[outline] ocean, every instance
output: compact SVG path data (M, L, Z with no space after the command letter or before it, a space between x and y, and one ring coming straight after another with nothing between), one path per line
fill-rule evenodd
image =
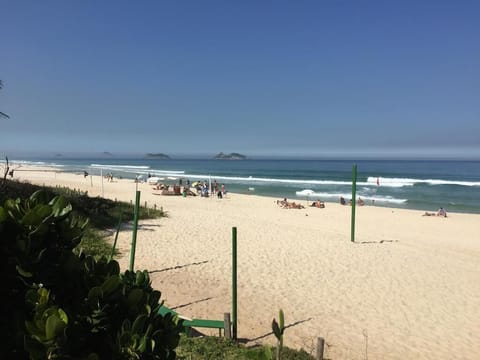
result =
M166 183L174 183L180 179L193 181L216 181L225 185L227 191L298 200L313 201L318 199L329 202L337 202L341 196L348 200L351 196L352 166L357 163L357 197L361 197L367 205L434 211L441 207L450 212L459 212L480 213L480 161L362 160L358 161L346 160L215 160L187 159L161 160L129 157L121 158L57 158L11 160L17 166L23 164L58 166L62 171L73 172L87 171L92 174L111 173L116 177L129 178L153 176L164 178Z

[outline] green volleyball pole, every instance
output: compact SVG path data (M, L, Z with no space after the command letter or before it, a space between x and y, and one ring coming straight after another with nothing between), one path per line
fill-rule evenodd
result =
M356 197L356 191L357 171L357 166L358 165L354 164L352 170L352 197L351 206L352 210L351 219L351 242L355 242L355 217Z
M134 211L134 218L133 229L132 240L130 258L130 263L129 270L133 272L134 270L135 251L136 247L137 228L138 224L138 217L140 202L140 191L136 190L136 199Z
M233 339L236 340L237 338L237 228L232 226L232 331Z
M110 261L112 260L115 252L117 241L121 225L122 221L123 214L123 210L120 211L119 221L117 226L116 233L115 237L114 242L109 260Z

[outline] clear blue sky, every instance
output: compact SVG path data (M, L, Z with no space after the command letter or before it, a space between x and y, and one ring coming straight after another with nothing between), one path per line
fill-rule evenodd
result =
M95 151L181 154L239 152L249 155L392 155L449 157L453 156L480 157L480 1L472 1L195 1L19 1L0 1L0 78L5 86L0 93L0 110L10 115L10 119L0 119L0 152L24 151L61 152Z

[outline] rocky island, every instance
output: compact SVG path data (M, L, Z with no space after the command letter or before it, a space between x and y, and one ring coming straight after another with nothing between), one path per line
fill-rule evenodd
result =
M223 154L225 153L221 152L215 156L214 159L227 160L244 160L248 158L244 155L237 153Z
M148 159L154 159L167 160L171 158L167 155L162 153L149 153L144 156Z

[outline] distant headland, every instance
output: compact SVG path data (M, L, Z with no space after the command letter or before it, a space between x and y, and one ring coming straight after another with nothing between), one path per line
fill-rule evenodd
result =
M147 153L145 156L146 158L151 159L156 159L167 160L171 158L167 155L162 153Z
M227 160L244 160L248 158L244 155L237 153L223 154L225 153L221 152L215 156L214 159Z

